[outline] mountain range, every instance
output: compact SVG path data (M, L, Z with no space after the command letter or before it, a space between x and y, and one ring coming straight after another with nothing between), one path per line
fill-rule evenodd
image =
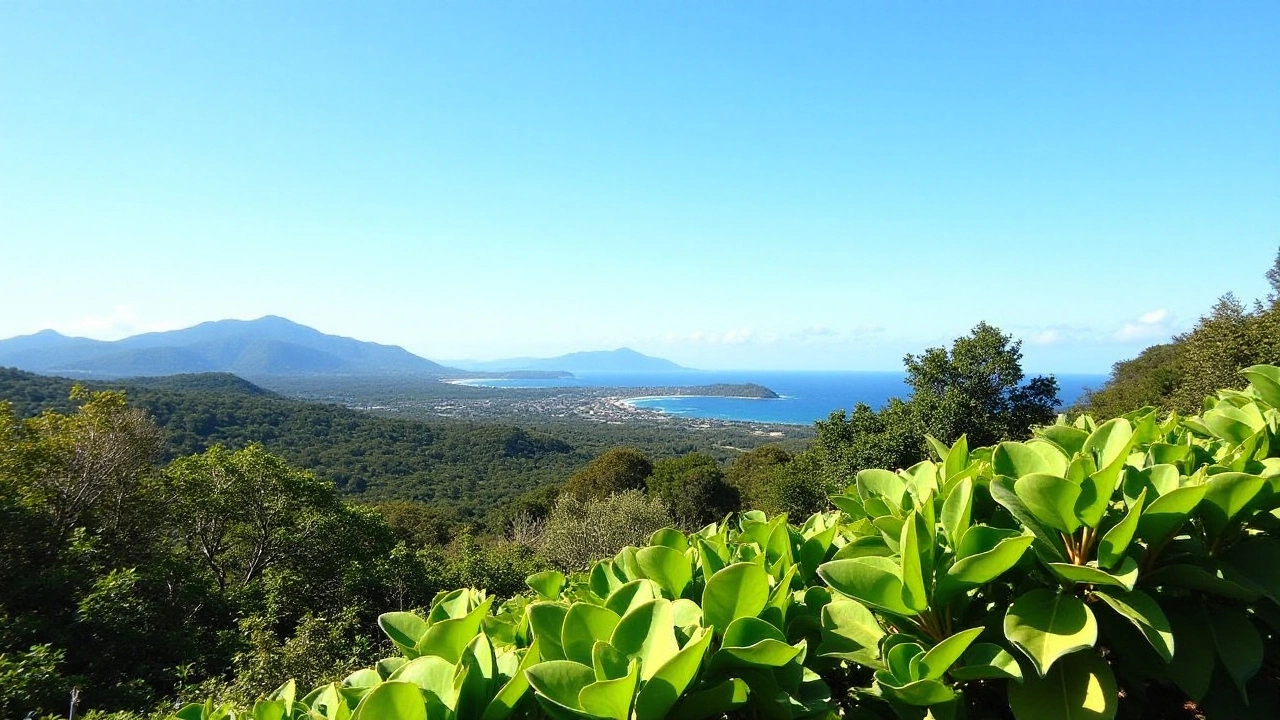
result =
M686 372L690 370L671 361L642 354L629 348L620 348L612 351L593 351L577 352L550 358L539 358L525 357L491 361L474 361L468 360L452 361L452 365L467 370L478 372L559 371L574 373L616 373L647 372L651 373Z
M514 371L555 372L614 372L683 370L679 365L628 350L575 353L551 359L521 358L460 369L439 364L398 347L331 335L275 315L252 320L224 320L207 322L180 330L141 334L110 342L69 336L50 330L0 341L0 364L42 374L93 378L159 376L186 373L226 372L250 379L277 376L418 376L429 378L474 376L477 372Z

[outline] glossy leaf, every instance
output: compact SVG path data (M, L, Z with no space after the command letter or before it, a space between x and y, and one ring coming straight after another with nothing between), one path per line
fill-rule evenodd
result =
M707 623L721 633L735 620L742 617L756 617L764 608L769 596L768 574L761 567L753 563L738 563L724 568L711 577L707 582L702 597L702 609Z
M1057 446L1043 441L1037 442L1028 443L1016 442L1003 442L996 447L992 455L992 466L994 474L1007 476L1015 479L1034 474L1045 474L1057 476L1065 476L1069 460Z
M592 649L597 641L608 641L621 618L614 612L606 608L580 602L570 606L563 619L561 631L561 646L567 659L585 665L591 665Z
M947 638L925 652L920 664L923 671L922 679L937 679L942 677L961 656L974 640L983 632L984 628L979 627L962 631Z
M641 690L636 699L635 710L637 720L659 720L664 717L694 680L713 638L710 630L698 630L686 646L658 669Z
M418 615L408 612L390 612L379 615L378 622L379 626L393 643L410 659L417 657L416 647L429 628L428 623Z
M1134 536L1145 502L1147 494L1147 489L1143 488L1126 514L1119 522L1105 533L1099 543L1097 551L1098 563L1104 569L1112 569L1121 562Z
M1175 650L1174 637L1170 622L1157 602L1141 591L1123 592L1106 592L1098 591L1093 593L1114 610L1133 624L1143 635L1166 663L1171 661Z
M1056 664L1045 677L1027 676L1021 683L1011 682L1008 686L1010 706L1017 720L1110 720L1116 716L1118 689L1113 672L1107 662L1090 650L1069 655Z
M1024 594L1015 600L1005 615L1004 630L1006 638L1026 654L1042 678L1058 659L1075 651L1093 647L1097 640L1097 625L1093 614L1079 598L1045 589L1035 589Z
M425 705L418 687L412 683L387 681L370 690L362 699L352 715L352 720L386 720L391 717L400 720L427 720Z
M903 584L897 564L891 558L874 556L832 561L819 567L818 573L831 588L844 595L874 608L898 615L909 616L916 614L903 600Z
M609 640L609 644L621 652L641 662L640 679L647 680L665 663L680 650L674 631L674 620L670 601L660 598L635 608L622 617Z
M1081 526L1075 512L1075 505L1081 493L1081 487L1061 477L1044 474L1031 474L1019 478L1014 484L1014 492L1030 511L1040 522L1049 527L1065 533L1071 533Z
M1186 485L1159 497L1148 504L1139 520L1136 532L1138 537L1151 543L1161 542L1180 528L1203 499L1207 486L1203 485Z

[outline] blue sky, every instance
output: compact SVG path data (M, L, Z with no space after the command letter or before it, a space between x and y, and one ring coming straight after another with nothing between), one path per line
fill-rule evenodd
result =
M1189 326L1224 292L1260 298L1280 233L1280 4L1216 2L909 3L887 2L66 3L14 1L0 10L0 338L46 328L106 339L226 317L281 315L332 333L397 344L436 360L545 354L626 346L705 368L898 369L903 354L944 343L985 319L1024 339L1025 366L1036 371L1097 371Z

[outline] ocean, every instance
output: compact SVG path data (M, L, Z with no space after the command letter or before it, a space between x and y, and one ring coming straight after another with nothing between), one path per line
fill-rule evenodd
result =
M677 373L582 373L572 378L544 379L481 379L462 381L469 385L510 388L596 387L640 388L670 386L693 386L720 383L755 383L767 387L782 397L775 399L758 399L690 396L672 397L637 397L627 401L636 406L682 417L786 424L808 425L838 410L850 410L861 401L877 409L893 396L906 397L909 391L902 372L702 371ZM1104 383L1108 376L1101 374L1057 374L1061 407L1072 405L1086 387L1096 388Z

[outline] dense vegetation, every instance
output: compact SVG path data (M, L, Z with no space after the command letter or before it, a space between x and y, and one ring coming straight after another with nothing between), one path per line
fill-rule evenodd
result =
M281 668L263 666L263 654L296 653L301 661L291 672L305 676L368 658L358 639L385 607L420 607L442 588L483 578L499 593L516 591L524 574L542 566L527 548L494 540L481 544L468 537L457 538L447 547L412 547L397 537L397 530L376 509L344 503L331 483L294 469L256 444L234 452L217 445L202 453L179 458L158 471L152 462L162 453L162 433L140 409L129 407L118 393L89 395L72 414L47 413L22 421L0 403L0 665L0 669L23 679L17 686L0 685L0 717L14 717L28 710L63 708L70 686L81 687L85 705L102 708L146 707L196 681L235 695L238 682L275 680Z
M607 435L578 447L549 433L474 423L419 423L282 398L230 375L131 380L128 395L70 390L70 381L0 370L0 476L0 716L64 708L70 687L79 687L82 707L146 710L162 698L213 696L241 705L291 676L307 687L343 675L392 651L372 634L381 611L427 608L429 625L463 612L448 634L457 641L479 607L522 592L528 574L543 596L515 599L457 649L429 672L463 679L486 641L505 677L516 679L504 662L536 662L537 615L560 610L523 610L529 602L601 604L622 619L637 607L607 604L622 584L670 605L680 652L702 653L688 684L707 702L748 703L733 713L786 717L855 706L874 715L885 701L908 718L913 697L964 699L930 708L937 718L964 704L998 716L1006 674L1044 691L1040 677L1124 691L1124 698L1168 715L1179 708L1157 704L1171 683L1211 717L1239 711L1223 687L1271 693L1275 672L1254 673L1255 649L1274 668L1274 610L1259 598L1274 599L1270 493L1277 420L1262 374L1257 391L1216 396L1200 419L1138 410L1119 423L1053 421L1053 379L1022 380L1019 343L982 323L952 345L905 358L913 395L821 421L810 448L761 446L727 457L703 437L608 449ZM1035 655L992 614L1028 593L1057 583L1095 615L1099 663L1067 654L1057 661ZM743 562L764 565L768 605L736 635L706 619L707 584L721 569ZM1222 618L1241 609L1258 640L1237 620L1224 620L1229 638L1200 655L1223 664L1178 669L1152 641L1155 660L1132 649L1143 638L1162 638L1205 607ZM911 614L856 583L915 582L914 562L901 553L912 526L928 597L909 599ZM939 603L953 567L990 566L1022 542L1033 548L992 577ZM928 678L918 668L951 632L974 624L959 667ZM398 663L388 661L352 680L325 717L345 716ZM537 682L513 710L556 715L586 711ZM685 556L691 579L676 593L658 575L682 570L645 568L634 548L650 544L644 556ZM773 670L757 669L736 650L761 644L789 658ZM1184 513L1178 536L1155 536L1143 526L1175 511ZM1136 574L1114 548L1128 526ZM953 526L961 502L966 503L973 541ZM637 661L639 693L651 679L637 653L614 648ZM489 595L436 595L451 587L485 587ZM830 574L857 559L861 581ZM1225 492L1228 533L1211 505ZM896 645L919 647L919 664L892 651ZM591 588L600 567L613 567L604 587ZM445 713L462 716L460 685ZM1102 513L1100 482L1116 487ZM588 569L550 589L545 579ZM1249 476L1214 491L1229 472ZM1041 425L1031 443L1008 443ZM183 717L218 716L212 705ZM761 697L789 698L781 710ZM874 467L908 467L893 476ZM477 481L501 477L499 489ZM1126 620L1141 634L1125 637Z
M1230 293L1221 298L1190 331L1173 338L1170 342L1149 347L1135 358L1114 364L1111 377L1105 386L1081 398L1078 409L1103 415L1111 415L1129 408L1147 405L1185 413L1199 412L1203 398L1217 388L1243 388L1242 369L1256 364L1280 364L1280 257L1278 253L1275 265L1265 274L1272 290L1267 299L1247 306Z
M4 696L0 714L35 708L51 711L72 685L82 688L84 705L100 708L145 708L156 698L203 691L246 701L251 690L290 674L309 682L372 659L380 649L366 638L379 610L424 606L440 588L477 584L500 596L518 591L527 572L555 563L567 571L644 539L654 529L677 522L695 526L750 507L802 516L825 507L832 482L821 474L818 455L767 445L735 454L731 463L698 448L708 437L687 438L656 457L632 446L591 455L552 437L507 426L403 421L279 397L232 376L207 374L126 383L132 407L116 392L70 392L70 381L0 370L0 389L10 402L0 415L0 482L4 483L0 541L8 553L0 596L0 671L23 678ZM504 483L489 494L469 479L488 472ZM485 505L490 523L477 525L461 511ZM394 498L463 499L464 503L424 503ZM343 495L377 503L353 505Z
M201 452L218 443L237 449L256 442L293 464L334 483L340 491L372 500L411 500L430 503L460 520L483 520L518 494L559 483L589 462L592 457L616 445L633 445L655 456L676 456L699 450L723 460L737 453L725 446L753 447L768 439L746 431L706 431L696 435L659 427L626 427L600 423L559 421L540 430L499 423L450 421L423 422L378 416L334 405L286 399L228 374L205 374L90 384L94 388L127 389L131 403L149 412L164 431L163 458L168 459ZM30 416L46 409L68 410L73 381L0 368L0 397L11 402L18 417Z
M1273 718L1280 715L1280 537L1280 367L1248 368L1248 389L1216 393L1199 416L1163 415L1148 407L1102 423L1087 416L1039 427L1029 440L971 449L964 435L951 446L927 437L936 457L896 472L864 468L833 502L837 509L813 514L799 525L754 510L690 533L667 527L578 573L546 571L528 576L529 592L500 603L483 591L464 589L438 595L422 613L389 611L378 622L398 653L314 689L290 681L244 712L229 704L188 705L176 718L450 720L548 717L629 720L724 717L813 718L1013 717L1020 720L1133 717Z

